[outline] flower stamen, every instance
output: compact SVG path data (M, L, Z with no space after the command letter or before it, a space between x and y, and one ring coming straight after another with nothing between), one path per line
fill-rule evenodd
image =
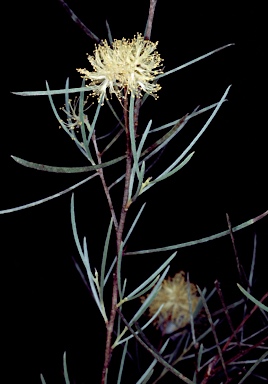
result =
M156 50L157 44L145 39L140 33L131 40L127 40L124 38L121 40L115 40L110 47L105 39L102 44L95 47L94 56L88 55L88 60L93 68L92 72L80 68L76 70L86 79L90 81L88 86L92 92L92 96L97 96L100 102L103 96L107 97L107 89L111 95L114 93L119 100L124 99L124 90L126 87L128 93L140 98L143 92L157 98L157 93L162 87L154 81L156 76L162 72L162 60Z

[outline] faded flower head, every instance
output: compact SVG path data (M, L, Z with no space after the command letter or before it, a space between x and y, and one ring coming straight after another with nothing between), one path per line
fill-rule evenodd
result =
M93 72L83 69L77 69L84 79L91 81L87 86L92 90L92 94L98 97L99 101L105 96L108 90L111 95L114 93L119 99L124 98L124 88L129 93L139 98L142 94L142 92L147 93L157 98L156 92L161 89L160 85L154 82L156 76L162 72L161 67L162 60L156 50L157 44L145 39L140 33L131 40L127 40L124 38L121 40L115 40L110 47L105 39L102 45L97 45L93 56L88 55L88 59L93 68Z
M158 329L159 327L163 334L168 334L186 326L190 321L190 314L195 312L199 301L199 298L196 287L193 283L188 283L185 279L185 274L182 270L172 278L170 277L166 280L164 280L159 291L149 307L149 316L152 317L158 310L163 303L163 306L154 322Z

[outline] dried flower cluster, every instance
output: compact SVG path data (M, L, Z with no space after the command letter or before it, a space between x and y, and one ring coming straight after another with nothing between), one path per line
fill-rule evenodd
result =
M156 326L161 329L162 333L168 334L186 326L190 321L190 314L195 312L199 301L199 298L196 287L193 283L188 283L185 279L185 273L181 271L172 278L170 277L166 280L164 280L160 289L149 308L149 316L152 317L158 310L163 303L163 306L155 321ZM189 307L191 302L191 308Z
M124 98L125 89L129 95L130 94L139 98L143 92L151 95L157 97L156 93L160 90L161 86L154 81L156 76L162 72L161 67L162 60L156 50L157 44L145 39L140 33L131 40L127 40L124 38L121 40L114 40L111 47L104 39L103 44L97 45L93 56L88 55L88 59L94 70L91 72L86 69L77 69L84 79L91 81L88 85L93 95L98 97L99 101L105 96L107 97L107 90L109 90L110 95L114 94L120 99Z

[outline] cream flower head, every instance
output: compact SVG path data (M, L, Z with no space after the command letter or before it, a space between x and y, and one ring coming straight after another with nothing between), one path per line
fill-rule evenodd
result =
M93 72L83 69L77 69L84 79L91 81L88 85L93 95L98 97L99 101L103 99L103 95L107 97L107 88L109 91L110 95L115 94L119 100L124 98L124 89L130 94L139 98L142 96L142 92L147 93L157 98L156 92L161 89L160 85L154 82L156 76L161 73L162 60L156 50L157 44L145 39L140 33L131 40L127 40L124 38L121 40L115 40L110 47L105 39L102 44L95 47L94 56L88 55L88 59L93 68Z
M185 274L182 270L172 278L170 277L166 280L164 280L159 291L149 307L149 316L152 317L158 310L163 303L163 307L154 322L158 329L159 327L163 334L168 334L186 326L190 321L190 314L195 312L200 298L199 298L196 287L193 283L189 283L189 286L185 278Z

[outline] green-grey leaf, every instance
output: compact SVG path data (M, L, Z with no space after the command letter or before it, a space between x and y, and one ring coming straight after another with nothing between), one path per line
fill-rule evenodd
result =
M161 74L155 77L157 78L154 79L158 80L158 79L173 73L184 68L201 60L207 57L224 49L233 45L235 44L233 43L229 44L228 44L216 49L205 54L200 56L199 57L192 60L167 72Z
M70 384L70 382L67 369L66 353L67 352L64 352L63 359L64 376L65 382L66 384Z
M62 89L58 90L40 91L30 91L16 92L12 92L13 94L23 96L44 96L60 94L64 94L66 93L66 89ZM78 88L69 88L68 91L70 93L80 93L81 90L86 92L92 90L88 87L80 87Z
M26 167L27 167L43 171L58 173L80 173L87 172L95 170L109 166L119 162L125 158L127 156L121 156L117 158L104 163L92 166L74 167L60 167L41 164L36 163L25 160L12 155L11 157L18 163Z
M244 295L255 304L267 312L268 312L268 307L256 299L244 289L241 285L237 283L238 288L239 288Z
M130 252L125 252L124 256L129 255L146 254L167 251L169 251L199 244L214 240L230 234L229 228L228 230L223 231L210 236L209 236L199 239L178 244L169 246L152 249L143 250ZM232 228L232 231L235 232L245 228L251 225L260 220L266 216L268 216L268 210L258 216L243 223Z
M62 191L45 198L23 205L13 208L11 208L3 210L0 211L0 214L11 213L24 209L36 206L53 199L61 196L67 193L90 180L99 175L96 173L92 175L81 181Z

